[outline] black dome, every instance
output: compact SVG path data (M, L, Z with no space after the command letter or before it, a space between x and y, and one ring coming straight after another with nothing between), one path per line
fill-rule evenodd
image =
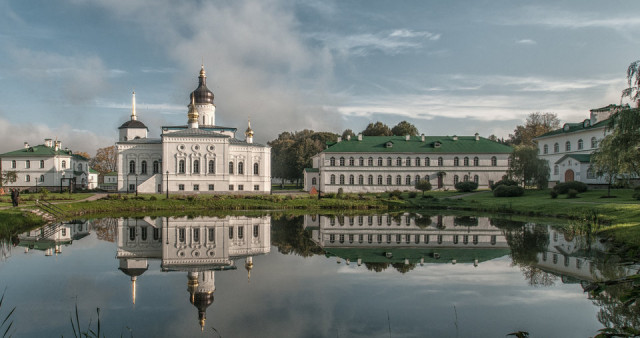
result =
M118 129L131 128L144 129L148 129L141 121L135 120L129 120L121 125Z
M211 305L213 303L214 299L213 293L201 292L197 292L191 300L191 302L198 310L203 312L206 311L207 307Z
M199 84L197 88L190 94L190 102L194 102L196 104L213 104L214 98L214 94L207 88L206 83L206 76L203 65L199 77Z

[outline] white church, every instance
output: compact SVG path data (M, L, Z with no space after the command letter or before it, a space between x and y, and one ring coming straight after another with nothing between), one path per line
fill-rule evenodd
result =
M148 138L148 128L137 118L135 103L135 91L132 100L132 111L130 119L119 127L119 139L116 144L118 173L117 186L119 192L158 193L169 192L173 194L226 193L269 193L271 188L270 179L270 147L252 142L254 134L249 122L244 141L236 138L236 128L215 125L215 115L214 94L206 87L206 73L203 65L199 75L199 85L190 95L190 102L187 115L188 125L162 126L161 138Z

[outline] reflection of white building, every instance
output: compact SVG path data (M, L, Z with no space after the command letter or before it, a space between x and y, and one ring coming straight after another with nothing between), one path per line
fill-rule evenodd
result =
M312 240L329 253L350 261L357 261L359 265L364 262L368 263L401 262L408 264L431 262L447 262L458 263L467 262L477 264L479 262L507 255L509 251L505 236L499 228L491 225L487 217L450 216L423 216L418 214L404 213L395 215L389 214L373 215L337 216L307 215L304 220L305 227L312 229Z
M45 256L49 256L61 254L63 246L67 246L72 244L73 240L78 240L88 235L90 231L90 223L83 221L73 221L69 222L58 223L45 226L38 229L23 233L18 236L19 241L18 245L25 248L25 253L33 250L44 251Z
M132 278L132 300L135 305L136 285L137 278L148 269L148 259L160 259L162 271L187 271L187 286L192 304L198 309L200 325L204 328L207 307L213 302L213 294L215 290L215 270L236 269L235 260L244 259L244 266L247 270L249 279L253 263L253 256L267 254L270 250L270 217L252 218L241 216L228 216L223 218L211 217L185 218L166 218L122 219L118 221L118 247L116 257L119 261L119 269Z

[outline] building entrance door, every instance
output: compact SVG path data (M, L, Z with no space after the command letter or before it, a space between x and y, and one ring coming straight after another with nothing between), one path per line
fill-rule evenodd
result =
M439 189L443 187L443 175L438 175L438 187Z
M565 172L565 182L569 182L574 181L574 171L571 169L570 169Z

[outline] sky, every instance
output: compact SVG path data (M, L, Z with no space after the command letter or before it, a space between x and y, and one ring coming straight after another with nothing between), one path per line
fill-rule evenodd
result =
M206 67L208 87L215 93L216 125L238 127L240 140L250 118L256 142L265 143L276 138L280 132L308 129L341 133L347 128L359 133L371 122L381 121L391 127L406 119L426 135L473 135L506 137L533 112L555 112L562 122L580 122L589 116L589 109L620 103L620 92L627 87L626 70L630 63L640 58L640 14L640 3L636 0L593 1L589 0L550 1L496 0L442 1L385 1L281 0L235 1L103 0L0 0L0 153L17 149L27 142L40 145L45 138L59 138L65 147L94 155L97 149L115 144L119 126L130 117L132 90L136 92L138 117L149 127L150 137L159 137L161 125L186 124L189 93L196 88L201 63Z

